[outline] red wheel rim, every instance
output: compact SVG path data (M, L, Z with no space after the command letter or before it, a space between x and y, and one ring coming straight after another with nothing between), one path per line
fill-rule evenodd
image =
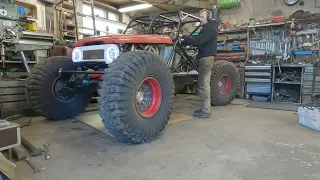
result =
M228 75L224 75L220 77L218 83L219 92L221 95L225 95L228 94L231 89L232 85L232 80L230 76Z
M147 77L142 81L138 87L136 94L136 107L140 115L147 118L154 116L158 111L161 105L162 99L162 90L160 84L155 78L151 77Z

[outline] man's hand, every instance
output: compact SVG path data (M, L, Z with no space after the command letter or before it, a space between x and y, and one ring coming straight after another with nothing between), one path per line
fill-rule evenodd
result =
M173 37L171 37L172 41L178 40L181 45L182 41L183 43L185 39L182 37L187 35L182 34L179 34L177 38Z

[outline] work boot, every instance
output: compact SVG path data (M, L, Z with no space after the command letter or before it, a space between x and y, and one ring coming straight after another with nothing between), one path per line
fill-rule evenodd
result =
M199 110L196 114L196 111L193 115L194 117L201 118L211 118L211 113L208 113L200 111L199 113Z

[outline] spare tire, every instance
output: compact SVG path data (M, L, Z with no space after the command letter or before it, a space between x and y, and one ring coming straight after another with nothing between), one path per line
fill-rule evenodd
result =
M49 120L61 120L73 118L84 111L88 104L91 98L91 94L89 93L87 88L82 88L81 92L74 93L64 86L64 85L67 80L68 79L59 75L59 69L61 68L65 70L76 70L77 67L73 64L71 58L62 56L56 56L48 58L37 63L30 73L26 81L26 91L27 99L33 110L38 114L43 116Z
M145 51L133 51L121 54L117 59L112 62L103 77L98 92L99 96L98 100L99 112L103 122L108 130L117 138L122 141L129 143L140 143L148 141L154 138L162 132L169 120L173 105L174 87L173 77L171 71L159 56L153 53Z
M222 60L220 60L215 62L212 69L211 82L210 81L211 89L211 104L214 106L224 106L230 104L235 98L238 88L239 90L240 84L240 76L238 71L234 64L230 62Z

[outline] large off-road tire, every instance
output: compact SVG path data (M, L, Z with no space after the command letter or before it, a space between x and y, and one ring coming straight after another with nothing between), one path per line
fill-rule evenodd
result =
M26 81L26 91L27 99L33 110L38 114L43 116L49 120L61 120L73 118L84 111L88 104L91 97L91 93L86 92L87 88L82 88L82 91L75 94L68 94L65 96L61 96L61 94L57 93L59 88L63 86L63 82L66 81L64 77L59 76L59 69L61 68L64 70L76 70L76 66L72 62L71 58L67 57L63 57L55 56L56 57L51 57L39 62L32 70L29 75ZM64 99L60 97L65 97Z
M100 85L98 102L99 106L99 112L103 122L108 130L116 136L120 140L128 143L132 143L136 144L148 141L156 137L163 131L166 125L169 120L173 105L174 84L171 72L165 63L161 60L159 56L150 52L142 51L134 51L122 54L110 65L103 77Z
M230 62L222 60L220 60L215 62L212 69L211 82L211 104L214 106L224 106L230 104L235 98L238 89L240 85L240 76L238 71L234 64Z

